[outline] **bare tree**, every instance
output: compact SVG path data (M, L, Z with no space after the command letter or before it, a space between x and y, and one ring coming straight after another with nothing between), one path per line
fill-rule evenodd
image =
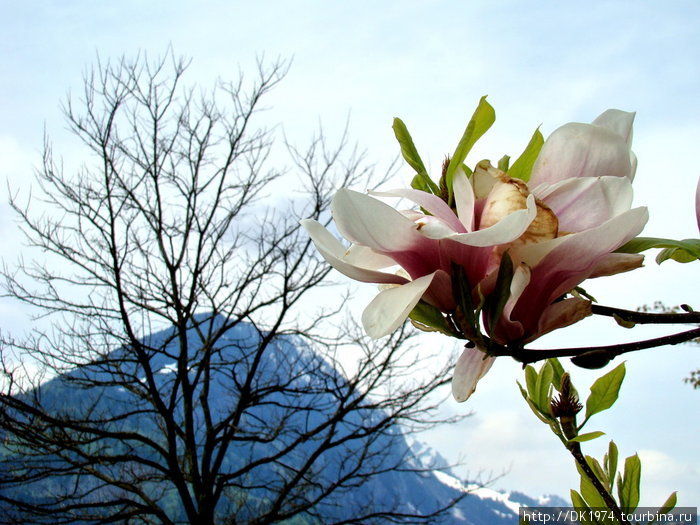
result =
M86 75L81 100L69 98L63 109L72 133L89 149L89 161L74 174L65 174L47 139L37 189L26 202L11 198L29 244L47 254L47 259L3 266L5 296L29 305L52 321L23 339L2 336L3 392L0 396L0 497L6 522L16 522L267 523L295 518L311 521L420 521L420 512L409 512L390 497L369 498L349 510L337 508L338 496L360 490L372 477L408 466L389 453L402 433L434 424L433 392L450 376L446 370L419 380L410 377L418 364L410 359L405 331L380 344L366 341L352 324L334 321L343 298L332 301L332 309L313 309L302 299L324 284L329 268L315 253L298 220L307 216L328 223L331 192L340 186L370 184L372 170L344 136L333 148L321 133L306 148L282 147L290 160L288 171L269 167L279 155L273 131L256 125L261 100L286 74L286 63L259 64L253 82L218 83L210 93L183 84L188 64L170 54L152 63L145 56L100 64ZM424 515L436 515L450 502L440 502ZM29 362L40 372L27 373ZM351 352L356 360L341 362Z

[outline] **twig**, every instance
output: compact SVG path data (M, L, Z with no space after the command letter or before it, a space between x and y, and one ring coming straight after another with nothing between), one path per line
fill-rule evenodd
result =
M681 313L677 312L667 313L660 313L642 312L627 310L595 304L591 304L593 314L619 318L621 320L637 324L691 324L700 323L700 312L687 312Z
M579 442L571 442L566 446L578 464L598 492L608 508L611 510L621 525L630 525L628 521L625 519L624 515L614 499L591 468L581 451Z
M668 345L673 345L685 342L700 337L700 327L695 329L671 335L634 342L603 346L556 349L535 349L501 345L490 340L489 353L493 356L509 356L524 364L533 363L544 359L564 357L575 357L595 353L606 356L608 360L625 353Z

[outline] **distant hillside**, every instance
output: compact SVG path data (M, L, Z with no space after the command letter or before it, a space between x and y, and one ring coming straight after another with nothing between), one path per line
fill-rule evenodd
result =
M394 507L396 511L427 516L454 500L464 496L453 508L434 522L476 525L513 525L520 505L566 504L560 500L544 502L519 493L506 494L483 488L468 487L455 477L439 454L424 445L414 442L411 446L400 428L392 428L372 438L370 450L376 454L364 468L381 472L360 485L336 491L316 508L326 523L352 519L357 509ZM297 339L286 338L275 343L275 351L266 353L260 368L260 380L294 378L297 391L309 396L315 411L299 411L291 417L284 412L285 397L272 394L266 402L247 415L252 429L257 421L280 421L281 431L274 441L243 440L228 450L225 458L226 468L234 470L275 454L284 447L288 440L309 428L327 411L333 410L337 400L327 393L327 385L313 385L303 372L307 366L326 366L324 377L341 384L345 379ZM66 411L77 413L88 409L117 416L126 407L132 410L142 402L127 388L111 386L102 364L94 363L43 384L39 393L56 412ZM267 504L279 478L285 475L283 462L272 462L251 470L244 490L228 490L216 511L219 516L235 515L238 523L244 523ZM106 496L96 478L82 476L70 478L47 478L27 485L3 488L1 494L28 502L37 501L65 489L67 481L78 485L95 501ZM242 353L258 336L249 325L240 324L225 335L226 343L213 356L222 366L213 366L214 374L231 374L230 363L246 366ZM342 478L354 463L346 461L362 449L351 441L344 445L333 448L314 464L314 475L322 488L330 480ZM144 412L124 419L116 417L110 424L122 431L130 429L137 430L155 441L162 440L162 433L152 413ZM176 361L165 353L153 355L152 364L160 393L173 392ZM184 522L185 517L173 488L154 482L150 493L167 511L173 522ZM284 465L293 471L296 463L301 465L315 449L315 441L327 436L309 436L308 442L284 458ZM365 425L380 414L359 411L336 430L338 440L356 425ZM214 415L225 412L235 398L235 393L221 386L221 390L210 394L219 403L211 409ZM74 381L66 381L72 377L106 380L100 388L81 389ZM155 347L172 339L172 331L166 330L148 336L145 340ZM125 454L133 453L139 444L113 441L107 445L115 451ZM22 463L22 456L0 446L0 459ZM288 523L317 523L311 516L293 520ZM0 504L0 515L10 516L14 510ZM61 460L55 457L47 460L61 468ZM214 376L211 385L226 385ZM136 378L138 370L134 364L132 372ZM213 323L221 323L224 319L214 318ZM110 465L96 467L109 471ZM204 415L196 414L199 422Z

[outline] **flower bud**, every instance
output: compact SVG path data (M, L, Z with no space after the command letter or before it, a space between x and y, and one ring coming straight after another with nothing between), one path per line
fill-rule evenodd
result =
M578 431L576 427L576 414L582 410L583 406L579 401L578 397L571 384L569 373L564 373L561 380L560 393L558 397L552 399L550 406L550 411L552 415L560 420L562 429L567 439L572 439L578 435Z

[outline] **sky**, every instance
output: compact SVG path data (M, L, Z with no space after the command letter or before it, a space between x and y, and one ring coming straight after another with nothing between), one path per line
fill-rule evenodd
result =
M206 88L215 78L236 79L240 71L253 73L257 57L291 60L290 73L267 100L268 118L281 123L288 138L303 144L321 124L332 138L349 120L351 136L381 168L399 153L391 128L394 116L405 121L424 160L435 173L445 154L453 151L480 96L487 95L497 114L496 123L468 157L466 164L520 153L538 125L545 136L567 121L589 122L609 107L636 112L633 148L639 160L635 183L635 205L648 206L651 216L644 235L680 238L698 237L693 195L700 171L695 160L700 139L700 4L696 0L615 2L522 2L515 0L451 1L241 1L65 2L0 0L0 180L26 193L34 166L38 166L45 131L53 138L56 151L70 158L74 147L61 116L60 103L81 88L83 73L99 58L133 57L138 51L161 56L168 49L192 59L191 75ZM627 376L616 407L591 419L589 430L605 430L607 435L584 447L584 452L600 457L612 437L625 457L638 452L643 460L642 505L657 506L675 489L680 505L700 505L700 394L681 380L700 365L697 346L681 345L627 355ZM499 476L493 488L565 495L576 486L576 470L557 439L529 412L514 382L524 377L517 363L501 358L466 405L445 400L444 413L474 413L462 423L422 436L450 461L463 460L462 476ZM591 282L585 288L603 304L631 309L660 300L669 305L688 303L699 309L698 266L667 262L658 268L650 255L641 271ZM584 346L622 342L669 333L658 329L628 331L607 320L587 320L538 341L538 347ZM23 250L16 221L8 208L6 184L0 184L0 230L3 260L11 264ZM26 312L0 299L0 327L4 330L27 323ZM572 375L579 392L586 392L596 374L576 369ZM424 344L444 346L446 359L456 348L451 341L431 337ZM357 296L368 300L375 293L371 285L364 285ZM407 184L411 169L401 170ZM353 305L359 316L364 304Z

